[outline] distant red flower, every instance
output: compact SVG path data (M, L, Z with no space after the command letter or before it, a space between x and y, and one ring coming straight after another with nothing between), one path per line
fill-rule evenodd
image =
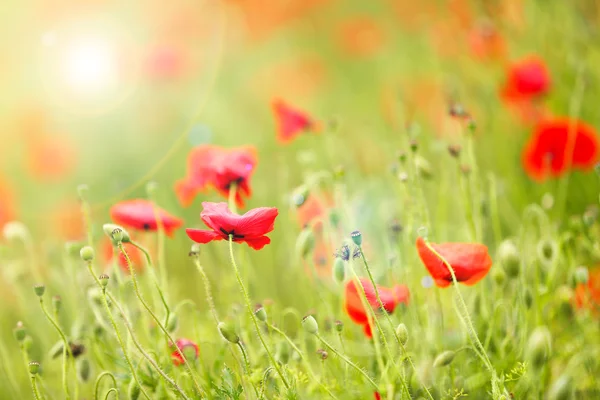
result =
M272 109L275 116L277 127L277 138L282 143L289 143L299 134L311 131L315 132L317 129L316 123L305 113L290 106L281 100L277 99L272 102Z
M485 277L492 265L492 260L485 245L476 243L442 243L440 244L430 243L430 246L446 260L452 267L455 273L457 281L469 285L473 285ZM427 246L425 241L422 237L418 237L416 243L418 253L421 260L433 278L438 287L448 287L452 282L452 277L449 270L439 257L434 254Z
M176 344L177 346L190 362L190 358L196 359L199 354L199 346L194 342L188 339L177 339ZM179 366L184 364L184 359L176 349L171 355L174 366Z
M486 21L482 21L472 29L469 35L469 41L471 52L475 58L482 60L496 60L504 58L506 54L506 44L502 36L491 22Z
M142 199L135 199L120 202L111 207L110 212L111 217L114 222L121 225L126 228L148 231L156 231L158 228L158 221L155 214L155 207L152 202ZM184 221L170 214L161 208L157 208L156 211L167 236L172 237L174 231L181 227Z
M12 191L8 184L0 177L0 228L6 223L14 220L16 215L15 210L15 202L13 196Z
M265 235L274 230L274 223L278 213L277 208L265 207L252 209L242 215L232 213L225 202L218 203L202 202L203 210L200 215L202 220L211 230L186 229L187 234L194 242L205 244L212 241L225 240L229 240L229 235L233 235L233 241L239 243L244 242L253 249L260 250L266 245L270 243L270 238Z
M595 165L599 157L599 146L597 132L593 127L581 121L572 121L567 118L556 118L538 123L533 134L525 147L522 160L525 170L533 179L542 180L548 176L556 177L566 172L569 167L584 170L589 170ZM565 153L572 150L571 157ZM571 140L569 141L570 128L571 130Z
M146 58L145 69L149 77L159 80L167 80L181 77L185 71L186 63L186 55L181 48L171 45L158 45L148 50Z
M600 266L589 270L589 278L587 284L579 284L575 290L575 302L578 308L589 308L596 311L600 311Z
M252 146L245 146L228 149L212 145L201 145L193 149L188 156L187 176L175 183L175 191L182 205L189 206L198 192L204 191L209 187L214 187L223 197L228 197L232 185L236 184L236 204L241 207L245 206L242 198L251 196L250 180L257 163L256 149Z
M141 250L129 243L122 243L124 249L129 257L135 272L138 273L142 272L144 268L144 255ZM105 240L101 243L102 255L106 265L106 270L108 270L111 266L112 261L115 254L115 248L109 238L105 236ZM126 258L117 248L116 251L118 253L117 264L123 272L126 276L130 273Z
M369 57L381 50L384 39L382 31L376 22L368 18L362 17L358 17L343 22L340 26L339 31L339 40L343 51L352 56L359 57Z
M321 197L310 193L301 205L297 207L296 214L299 226L304 227L313 222L321 220L325 217L327 211L333 207L333 202L332 198L329 194L325 194Z
M381 400L381 394L380 396L379 392L374 392L374 399L377 400Z
M366 336L370 338L372 334L368 321L367 311L363 306L361 298L362 296L362 290L355 280L347 281L345 288L344 305L345 310L352 321L359 325L362 325ZM396 285L392 288L388 288L378 285L377 288L382 301L384 310L389 313L393 313L396 307L400 303L408 304L410 295L408 287L404 285ZM375 310L380 310L379 302L376 296L375 290L370 280L366 278L359 278L360 282L364 288L367 300L371 307Z
M536 56L529 56L510 65L507 71L507 76L505 84L502 90L502 96L508 101L531 100L546 94L549 91L551 83L550 73L544 61L540 58Z

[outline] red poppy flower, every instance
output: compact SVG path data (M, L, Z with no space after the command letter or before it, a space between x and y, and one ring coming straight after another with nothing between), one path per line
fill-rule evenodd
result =
M185 356L188 361L193 360L197 358L199 354L199 346L192 341L188 339L183 338L177 340L176 343L177 346ZM184 364L184 359L176 349L171 355L174 366L179 366Z
M380 396L379 392L374 392L374 396L375 400L381 400L381 394Z
M372 334L368 321L367 310L364 309L361 299L362 295L360 286L356 284L355 279L347 282L345 289L344 308L351 320L357 324L362 325L366 336L370 338ZM392 289L377 285L377 288L382 301L384 310L389 313L393 313L396 307L400 303L408 304L410 295L408 287L404 285L395 285ZM360 282L364 288L368 302L373 309L381 311L376 295L375 290L370 280L366 278L359 278Z
M551 82L550 78L550 74L544 61L536 56L529 56L510 65L507 72L507 76L505 85L502 90L502 94L505 99L514 101L519 100L529 100L546 94L549 90Z
M125 250L129 257L135 272L138 273L142 272L144 268L144 261L145 257L141 250L129 243L122 243ZM102 257L106 265L105 270L109 270L112 264L112 261L115 254L115 249L111 240L106 236L101 245L102 253ZM126 276L130 273L125 256L117 249L118 255L117 264Z
M600 312L600 268L598 267L589 270L588 284L579 284L575 290L575 302L578 308L589 308L598 312Z
M233 241L239 243L244 242L253 249L260 250L266 245L270 243L270 238L265 235L274 230L274 223L278 213L277 208L266 207L256 208L249 211L242 215L232 213L225 202L218 203L202 202L203 210L200 215L202 220L211 230L186 229L187 234L194 242L205 244L212 241L223 240L229 240L229 236L233 234Z
M469 285L473 285L485 277L492 265L492 261L486 246L478 243L443 243L439 244L429 243L429 245L447 261L452 267L455 273L457 281ZM417 249L421 260L433 278L438 287L448 287L452 282L452 277L450 272L441 259L437 256L428 248L424 239L420 236L416 242Z
M236 204L240 207L244 206L243 197L251 196L250 180L257 163L256 149L251 146L245 146L229 149L211 145L202 145L193 149L188 156L188 169L186 178L178 181L175 185L175 191L182 205L189 206L198 192L203 191L212 186L224 197L228 197L232 184L236 184Z
M111 207L110 212L111 217L114 222L121 225L126 228L149 231L156 231L158 227L157 219L155 213L155 207L152 202L142 199L134 199L120 202ZM174 231L182 226L183 221L160 208L156 208L156 211L167 236L172 237Z
M310 131L315 132L317 131L316 123L305 113L289 106L281 100L274 100L272 104L272 109L275 115L277 127L277 138L282 143L289 143L297 136L302 133Z
M599 158L598 139L595 129L591 126L581 121L572 121L567 118L559 118L540 122L536 127L534 132L523 153L523 164L526 171L531 177L537 180L542 180L549 175L556 177L561 175L570 167L586 170L593 168ZM571 146L572 156L570 161L565 153L569 151ZM570 129L572 129L571 145L568 147Z

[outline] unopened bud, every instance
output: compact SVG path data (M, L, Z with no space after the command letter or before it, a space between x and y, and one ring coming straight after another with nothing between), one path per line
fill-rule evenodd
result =
M90 376L91 368L89 360L85 357L78 359L76 366L77 375L82 382L87 382Z
M177 329L178 325L178 319L177 314L173 313L170 313L168 319L167 318L166 328L168 332L173 333Z
M340 258L336 257L334 261L333 269L333 273L335 281L339 283L343 282L345 278L345 265L344 261Z
M343 330L344 325L343 322L339 320L335 320L334 322L335 330L339 333L341 333Z
M262 305L258 305L255 310L254 315L255 313L256 318L262 322L266 322L267 320L267 315L266 311Z
M302 325L305 331L311 334L317 334L318 332L318 324L314 317L312 315L308 315L304 317L302 321Z
M360 231L356 230L356 231L351 232L350 236L355 245L360 246L361 246L362 242L362 235Z
M297 254L299 254L302 259L304 259L311 254L314 248L315 244L315 238L313 233L310 228L304 228L300 233L296 241L296 248Z
M218 325L218 329L223 338L229 342L235 344L239 343L240 339L236 332L234 328L228 324L224 322L220 322Z
M505 281L506 277L506 274L503 269L499 268L494 268L492 275L493 279L497 285L501 286Z
M303 205L306 201L309 195L309 190L307 186L305 185L301 185L294 190L292 194L292 202L294 206L299 207Z
M121 241L121 242L126 243L130 242L130 236L128 232L120 226L113 224L104 224L103 226L103 230L106 235L113 241L113 245L118 243L114 237L114 232L120 230L122 234Z
M57 315L62 307L62 300L61 296L57 295L56 295L52 297L52 302L53 310Z
M435 358L433 365L435 367L443 367L449 365L453 360L455 356L455 352L453 351L444 351Z
M14 329L13 328L13 333L15 338L18 342L22 342L25 339L27 332L25 328L23 323L20 321L18 321Z
M587 284L589 280L589 271L587 267L583 266L580 266L575 269L574 274L575 282L579 284Z
M498 254L499 260L505 271L509 277L514 278L518 276L521 268L521 264L519 252L517 246L513 242L509 240L504 240L500 245L498 250Z
M552 337L550 332L547 327L543 326L535 328L528 340L526 352L527 352L527 357L535 369L539 368L544 365L550 356Z
M29 373L32 375L36 375L38 374L40 369L40 365L39 362L31 361L33 362L29 362L28 367L29 365Z
M328 357L328 352L326 350L322 349L318 349L317 352L318 355L319 353L321 360L325 361Z
M403 346L405 346L408 340L408 331L406 326L404 323L400 323L397 327L396 329L396 333L400 342Z
M101 286L104 288L107 287L107 286L109 282L109 276L106 274L101 274L98 278Z
M34 290L35 294L39 297L41 297L44 295L45 291L45 285L43 284L37 284L34 286Z
M93 261L94 257L95 257L95 253L93 248L89 246L84 246L80 251L80 256L83 261L89 262Z

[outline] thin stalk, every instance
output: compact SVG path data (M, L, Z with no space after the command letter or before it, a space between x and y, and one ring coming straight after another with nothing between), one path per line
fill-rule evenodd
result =
M31 382L34 398L36 400L40 400L42 399L39 392L37 385L37 379L36 375L31 375Z
M115 399L118 399L119 395L118 389L114 388L110 388L107 392L105 396L105 400L109 400L108 399L111 393L114 393L115 395Z
M130 273L135 293L141 303L154 320L155 322L163 332L170 342L174 344L176 343L168 331L143 298L141 294L132 263L121 242L119 242L118 247L124 256L126 260ZM177 346L175 346L176 350L184 361L184 364L194 384L199 395L201 396L202 391L194 373L189 363L182 350Z
M219 319L214 302L212 295L211 285L209 280L200 262L199 258L196 254L193 258L193 261L196 267L202 278L204 284L205 290L206 299L210 309L211 313L217 324L219 323Z
M266 352L271 363L277 372L285 386L289 391L290 386L278 364L275 360L264 339L256 318L254 314L251 302L247 291L241 277L239 270L235 261L233 250L233 235L229 235L229 247L231 263L232 263L237 280L243 294L246 305L257 334Z
M106 376L111 378L113 383L114 388L117 388L117 384L116 379L112 373L108 371L104 371L97 377L95 382L94 389L94 400L98 400L98 392L100 387L100 383L102 379Z
M167 324L170 314L170 309L166 300L166 297L157 279L153 269L152 259L148 251L142 246L136 242L130 240L130 244L140 250L144 255L146 259L150 273L153 278L155 285L162 303L166 311L165 324Z

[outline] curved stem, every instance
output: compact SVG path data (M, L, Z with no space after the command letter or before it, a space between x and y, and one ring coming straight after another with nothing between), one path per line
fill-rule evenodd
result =
M290 345L298 354L301 359L304 359L302 352L286 334L281 330L275 326L267 322L267 326L271 329L280 334Z
M163 332L170 342L174 344L176 343L164 325L148 305L141 295L133 266L130 259L121 242L118 242L118 248L125 257L130 273L135 293L141 303L154 320L155 322ZM195 375L195 374L183 352L178 346L175 346L176 350L183 360L186 368L187 369L199 395L202 396L202 391Z
M107 392L105 396L105 400L109 400L108 399L111 393L114 393L115 395L115 399L118 399L119 394L118 389L114 388L110 388Z
M233 252L233 236L229 234L229 247L231 260L237 280L243 294L246 305L257 334L266 352L271 363L277 372L281 379L287 389L291 388L285 377L280 367L274 358L265 341L253 311L251 302L247 291L244 285L236 263Z
M112 379L114 388L116 388L117 384L116 379L112 373L108 371L104 371L99 375L98 376L95 382L94 389L94 400L98 400L98 392L100 387L100 383L103 377L107 376L111 378Z
M152 267L153 266L151 257L148 251L142 246L136 242L130 240L130 244L140 250L144 255L146 259L150 272L150 274L153 278L155 286L159 294L159 296L166 310L165 325L167 325L170 314L170 309L166 300L166 298L160 284L159 283Z

